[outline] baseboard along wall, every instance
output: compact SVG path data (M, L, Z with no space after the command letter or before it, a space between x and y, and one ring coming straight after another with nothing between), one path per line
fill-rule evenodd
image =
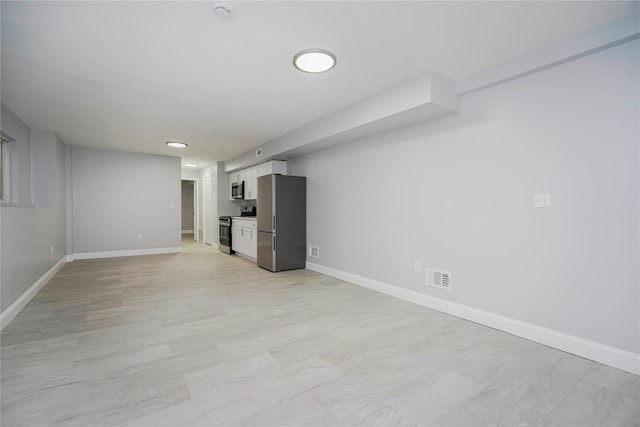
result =
M168 248L157 248L129 250L76 253L65 256L61 259L35 282L30 288L0 314L0 330L5 328L26 306L48 282L64 264L76 260L115 257L160 254L179 253L182 251L182 247L170 247Z
M640 354L630 352L560 332L464 305L395 286L313 263L306 262L307 269L432 309L490 327L582 357L640 376ZM3 330L37 294L64 264L73 260L142 255L177 253L182 252L180 247L161 248L115 251L79 253L63 257L34 283L28 290L0 314L0 325Z
M66 256L61 259L44 274L15 301L0 314L0 329L4 329L26 306L49 281L56 273L68 261Z
M161 254L178 253L182 252L182 247L169 247L167 248L156 248L142 249L126 250L110 251L90 252L74 253L72 256L73 260L92 259L103 258L132 256Z
M613 347L521 321L490 312L413 291L310 262L306 262L306 268L310 270L410 302L486 326L597 362L638 375L640 375L640 355Z

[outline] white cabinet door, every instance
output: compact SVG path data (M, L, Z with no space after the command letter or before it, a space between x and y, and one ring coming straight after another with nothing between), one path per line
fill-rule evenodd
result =
M272 174L280 174L287 175L287 165L286 161L279 161L273 160L275 161L270 161L260 164L256 166L256 173L257 177Z
M231 230L232 239L232 243L231 247L233 251L239 252L240 244L240 232L239 229L241 228L235 225L232 225Z
M245 200L255 200L257 197L257 183L256 168L254 167L249 169L244 172L245 182Z
M247 235L246 231L247 231L246 227L239 227L240 235L240 239L239 252L246 255L247 253Z
M256 176L258 177L271 174L271 162L266 162L256 166Z
M249 231L249 237L247 240L247 255L251 257L252 258L257 258L257 230L252 228L251 228L247 230Z
M232 249L237 252L251 258L255 259L257 256L257 234L256 221L250 220L235 219L232 228Z
M231 173L230 172L229 180L230 184L236 182L242 181L242 171L236 171Z
M241 222L234 219L232 221L232 249L236 252L240 253L244 253L244 240L242 231L243 227L241 226Z
M287 162L285 161L276 161L278 160L269 162L271 164L270 171L269 173L286 175L287 173Z

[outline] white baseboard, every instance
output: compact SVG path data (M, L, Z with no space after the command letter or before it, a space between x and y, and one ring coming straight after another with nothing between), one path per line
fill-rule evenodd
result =
M43 275L25 292L15 301L0 314L0 329L4 329L37 294L66 262L66 257L63 257Z
M73 260L91 259L115 257L137 256L142 255L150 255L161 254L178 253L182 252L182 247L170 247L168 248L156 248L142 249L126 250L110 251L92 252L74 253L72 256Z
M195 232L192 230L183 230L182 229L181 234L192 234Z
M461 304L420 293L313 263L307 262L305 267L310 270L370 289L413 303L493 328L548 346L625 371L640 376L640 354L630 352L553 330Z
M234 255L235 255L248 260L252 262L257 263L257 259L244 254L237 251L235 251Z

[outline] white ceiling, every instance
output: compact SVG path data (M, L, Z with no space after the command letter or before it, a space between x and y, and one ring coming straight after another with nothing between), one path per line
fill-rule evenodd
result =
M212 2L164 1L155 2L131 1L15 2L1 1L1 101L32 127L55 131L67 144L149 153L183 156L183 162L195 162L202 166L217 160L226 160L300 126L429 69L459 79L607 23L632 12L635 2L597 1L544 2L328 1L231 1L236 13L226 21L213 14ZM316 46L333 51L339 59L336 68L325 74L305 74L293 68L292 57L298 51ZM190 148L178 153L164 144L169 140L187 142Z

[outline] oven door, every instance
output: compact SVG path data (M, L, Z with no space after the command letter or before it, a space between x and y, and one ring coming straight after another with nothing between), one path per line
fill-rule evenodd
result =
M229 254L234 253L231 249L231 241L232 237L231 232L231 226L230 221L224 221L220 220L219 223L219 243L218 247L220 251Z

